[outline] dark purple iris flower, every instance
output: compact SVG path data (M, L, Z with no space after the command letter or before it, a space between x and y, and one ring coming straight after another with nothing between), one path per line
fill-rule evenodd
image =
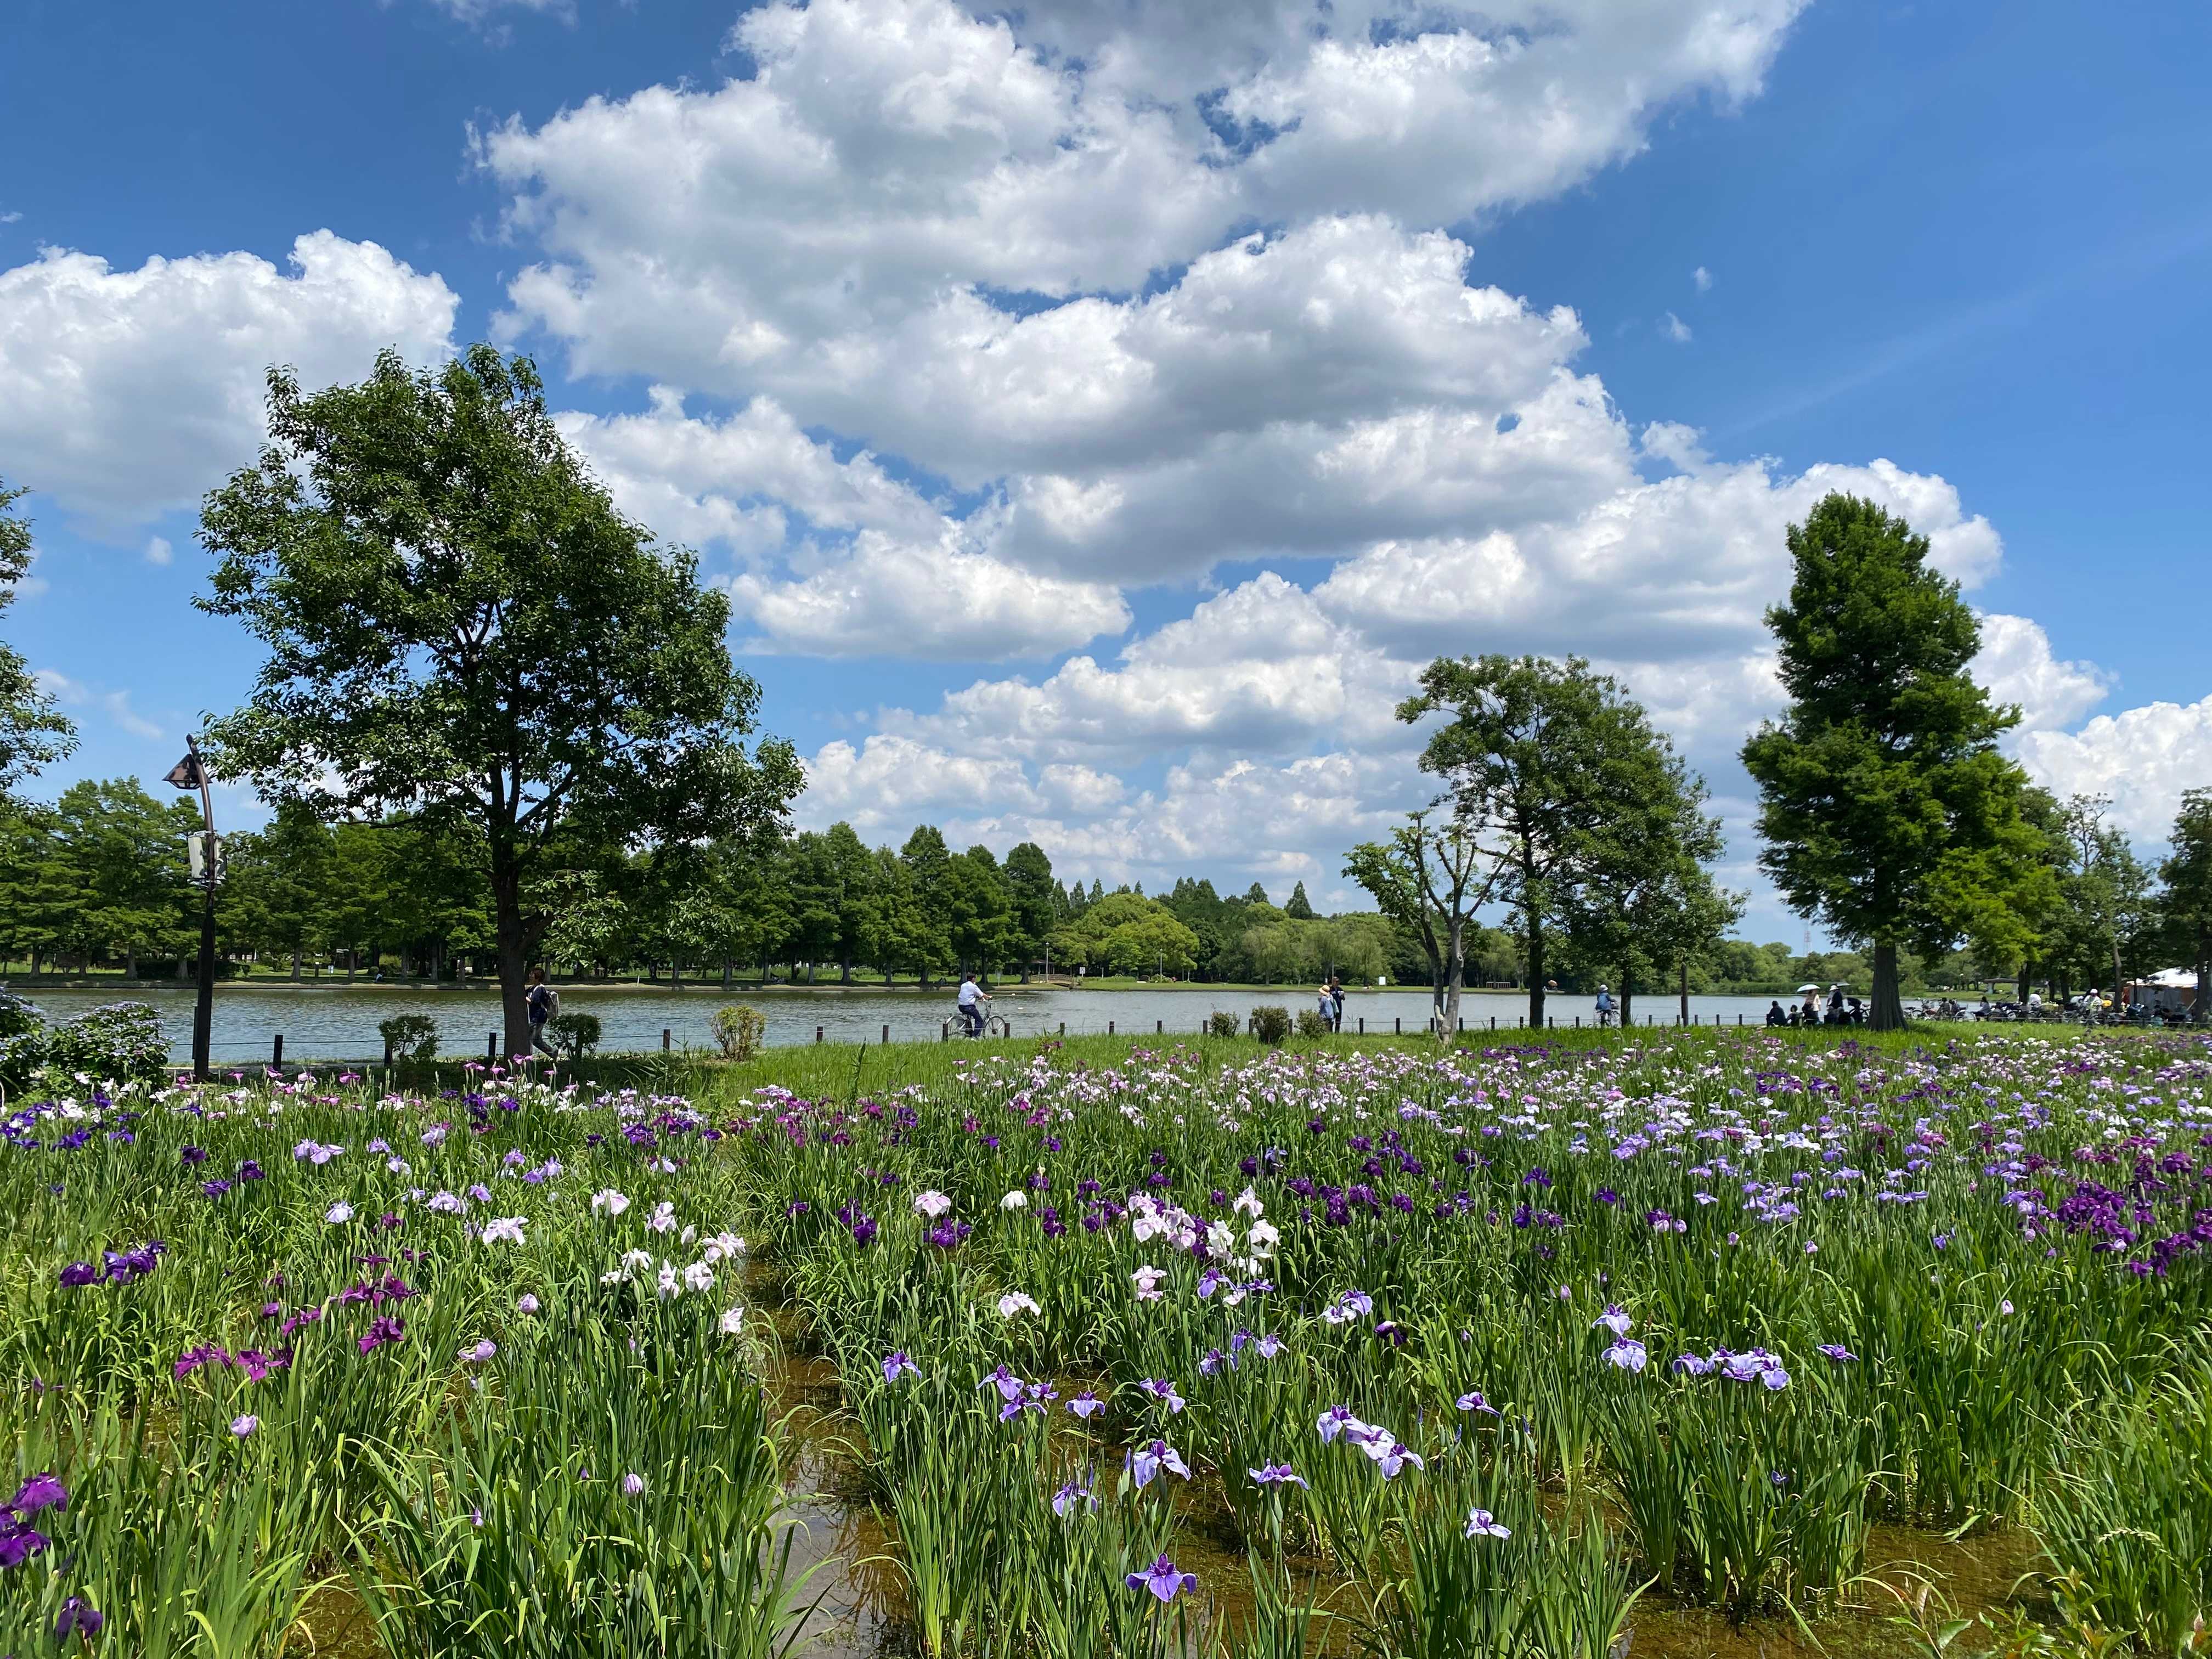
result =
M64 1287L75 1288L82 1287L99 1281L102 1276L99 1269L89 1261L80 1261L69 1263L60 1271L59 1282Z
M105 1615L76 1596L70 1596L64 1601L56 1625L56 1640L65 1643L71 1634L82 1635L88 1644L99 1633L105 1623Z

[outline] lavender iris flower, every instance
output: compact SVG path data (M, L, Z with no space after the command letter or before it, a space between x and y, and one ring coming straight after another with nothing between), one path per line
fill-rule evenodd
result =
M88 1644L104 1626L105 1614L73 1595L65 1600L56 1624L56 1641L65 1643L72 1634L81 1635Z
M1071 1480L1055 1492L1051 1501L1054 1515L1064 1517L1073 1509L1079 1505L1095 1508L1097 1500L1091 1487L1081 1480Z
M1831 1360L1840 1364L1856 1361L1857 1357L1844 1346L1838 1344L1824 1344L1819 1346L1816 1351Z
M1460 1411L1488 1414L1496 1417L1501 1414L1488 1403L1480 1391L1471 1391L1460 1396L1455 1403Z
M1149 1378L1139 1381L1139 1389L1166 1405L1170 1414L1181 1413L1187 1402L1178 1393L1172 1380L1162 1378Z
M1317 1431L1323 1443L1333 1442L1342 1433L1356 1437L1367 1432L1367 1425L1346 1406L1335 1406L1323 1413L1316 1421Z
M1484 1536L1503 1539L1510 1536L1510 1529L1498 1522L1490 1510L1478 1507L1470 1510L1464 1534L1469 1539Z
M1194 1590L1197 1582L1194 1575L1180 1572L1169 1557L1164 1553L1144 1572L1126 1574L1125 1585L1131 1590L1149 1590L1163 1605L1170 1601L1179 1591Z
M1640 1372L1647 1364L1648 1355L1644 1344L1630 1338L1620 1338L1605 1350L1604 1357L1616 1366L1632 1372Z
M1248 1469L1248 1474L1255 1483L1264 1487L1286 1484L1296 1484L1304 1488L1309 1484L1295 1473L1291 1465L1285 1462L1278 1464L1267 1464L1258 1469Z
M895 1383L902 1375L910 1376L919 1379L921 1375L919 1366L904 1351L896 1351L883 1358L881 1367L887 1384Z
M1176 1449L1163 1440L1155 1439L1129 1453L1127 1465L1136 1486L1141 1490L1164 1469L1187 1480L1191 1473Z
M1593 1325L1593 1328L1601 1326L1612 1332L1616 1338L1626 1338L1632 1328L1633 1321L1619 1304L1608 1304Z
M1105 1403L1092 1390L1085 1390L1067 1401L1067 1408L1071 1413L1085 1420L1105 1409Z

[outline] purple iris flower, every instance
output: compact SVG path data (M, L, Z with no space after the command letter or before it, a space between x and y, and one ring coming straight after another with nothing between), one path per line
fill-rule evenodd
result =
M1316 1421L1316 1427L1323 1443L1328 1443L1342 1434L1356 1437L1365 1432L1368 1426L1346 1406L1335 1406L1324 1412Z
M1855 1361L1857 1357L1844 1346L1839 1344L1824 1344L1819 1346L1816 1351L1831 1360L1840 1364Z
M1385 1480L1393 1479L1408 1464L1417 1468L1425 1468L1424 1460L1386 1431L1377 1431L1361 1443L1362 1449L1376 1464Z
M65 1643L71 1634L82 1635L88 1643L95 1638L105 1624L105 1615L73 1595L65 1600L56 1625L56 1640Z
M9 1517L0 1517L0 1568L12 1568L48 1547L51 1541L46 1535Z
M99 1281L103 1275L90 1261L78 1261L66 1265L60 1272L59 1282L64 1287L73 1288L82 1287Z
M1607 1304L1597 1320L1593 1322L1593 1328L1601 1326L1609 1330L1616 1338L1626 1338L1632 1328L1633 1321L1619 1304Z
M1469 1540L1481 1535L1503 1539L1510 1536L1510 1530L1497 1521L1492 1512L1480 1507L1470 1510L1464 1534Z
M1191 1472L1177 1452L1164 1440L1155 1439L1128 1454L1128 1467L1137 1486L1141 1490L1164 1469L1188 1480Z
M1023 1380L1014 1376L1002 1362L979 1382L978 1388L996 1387L1003 1401L1010 1403L1019 1400L1024 1387Z
M1703 1376L1710 1374L1715 1368L1712 1362L1693 1352L1686 1352L1676 1358L1672 1363L1672 1369L1680 1373L1692 1376Z
M1285 1346L1278 1336L1270 1332L1258 1339L1256 1345L1257 1351L1262 1358L1271 1359L1276 1357L1282 1352Z
M1202 1375L1211 1376L1218 1374L1225 1364L1234 1367L1234 1363L1218 1348L1212 1348L1200 1360L1198 1368Z
M27 1516L48 1507L64 1508L67 1505L68 1495L60 1480L51 1473L41 1473L25 1479L7 1507L20 1516Z
M1171 1601L1178 1592L1196 1589L1195 1575L1180 1572L1170 1558L1163 1553L1145 1572L1126 1574L1125 1585L1131 1590L1148 1590L1163 1604Z
M1071 1413L1085 1420L1105 1409L1105 1404L1094 1391L1086 1389L1067 1401L1067 1408Z
M1304 1487L1309 1486L1304 1478L1296 1474L1291 1465L1285 1463L1268 1464L1256 1469L1248 1469L1248 1474L1255 1484L1264 1487L1293 1483Z
M887 1384L895 1383L902 1374L918 1378L921 1376L918 1364L903 1351L896 1351L882 1358L881 1366Z
M1140 1381L1138 1385L1139 1389L1166 1405L1170 1414L1181 1413L1187 1402L1179 1394L1172 1380L1162 1378L1147 1378Z
M1471 1391L1460 1396L1455 1403L1460 1411L1489 1414L1496 1418L1501 1414L1488 1403L1480 1391Z
M1071 1480L1055 1492L1051 1502L1055 1515L1064 1517L1073 1508L1081 1505L1095 1508L1097 1500L1091 1486L1082 1480Z
M358 1340L357 1346L361 1352L365 1355L385 1345L403 1340L404 1336L404 1320L395 1316L382 1316L374 1320L366 1333Z
M1604 1357L1616 1366L1632 1372L1640 1372L1647 1364L1648 1355L1644 1344L1630 1338L1620 1338L1605 1350Z

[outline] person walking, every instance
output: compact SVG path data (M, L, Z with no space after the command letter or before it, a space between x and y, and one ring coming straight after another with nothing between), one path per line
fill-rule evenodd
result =
M1607 984L1601 981L1598 988L1595 1006L1599 1027L1603 1030L1611 1026L1616 1005Z
M559 1051L546 1038L548 1023L558 1015L559 1008L559 994L547 983L543 968L532 968L528 974L526 1001L530 1026L532 1052L559 1058Z
M1332 1001L1331 1020L1333 1030L1340 1033L1346 999L1346 990L1340 976L1332 972L1328 985Z

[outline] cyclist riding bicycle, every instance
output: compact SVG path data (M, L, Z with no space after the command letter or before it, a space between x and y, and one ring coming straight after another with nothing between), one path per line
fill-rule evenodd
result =
M980 1036L983 1031L988 1005L992 999L977 985L974 974L970 972L964 975L957 996L957 1004L965 1034L970 1037Z

